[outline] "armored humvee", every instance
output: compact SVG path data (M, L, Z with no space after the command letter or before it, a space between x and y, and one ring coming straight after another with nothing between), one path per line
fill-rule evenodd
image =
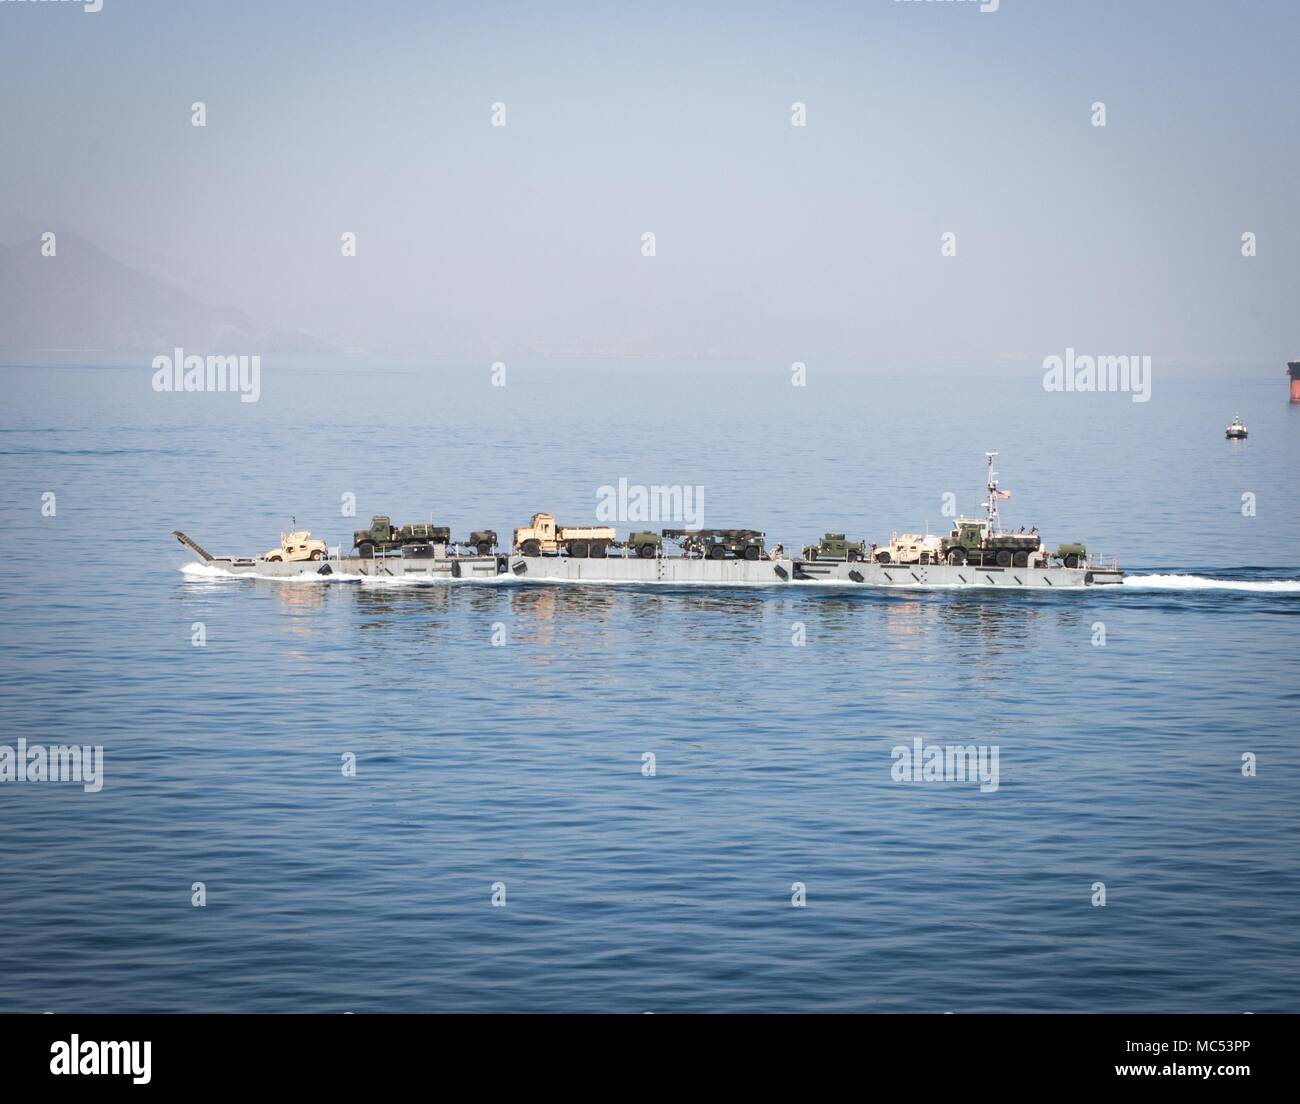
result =
M305 530L301 531L295 530L287 533L282 532L280 548L268 551L263 558L270 562L276 562L310 560L315 561L324 559L327 555L327 547L324 541L312 538L310 532Z
M723 559L729 556L754 561L763 558L765 533L761 531L742 529L701 529L697 530L663 529L662 536L679 544L687 555L700 555L710 559Z
M370 529L354 531L354 546L362 558L372 558L375 554L402 549L407 555L433 555L433 545L449 543L450 537L450 528L423 524L413 524L399 527L393 526L389 517L378 515L373 517Z
M874 559L880 563L915 564L942 563L942 539L936 536L916 534L894 534L886 548L875 550Z
M827 532L818 544L807 546L803 549L803 554L806 559L813 560L823 559L830 560L858 561L867 558L866 541L852 542L848 541L845 534Z

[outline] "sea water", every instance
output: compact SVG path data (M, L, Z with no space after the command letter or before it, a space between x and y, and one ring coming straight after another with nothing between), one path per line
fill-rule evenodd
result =
M811 364L801 388L783 363L512 359L500 387L487 361L263 357L261 394L155 392L149 357L95 364L67 354L1 368L0 742L102 747L102 785L0 782L0 821L8 852L0 882L0 1011L831 1010L896 1011L1055 1010L1296 1011L1300 957L1300 495L1300 409L1287 405L1284 366L1154 365L1150 402L1119 394L1045 392L1037 363ZM602 485L704 487L704 526L760 528L791 552L831 531L883 544L896 532L945 531L945 503L979 514L987 450L999 451L1003 522L1120 559L1125 586L1064 594L840 589L304 583L187 573L178 528L216 554L263 554L295 523L344 550L373 514L506 534L538 511L593 525ZM893 776L894 750L922 744L997 749L998 784ZM1247 442L1222 439L1233 412L1251 427Z

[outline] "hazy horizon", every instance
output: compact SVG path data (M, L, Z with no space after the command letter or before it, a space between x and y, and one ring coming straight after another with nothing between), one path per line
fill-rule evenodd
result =
M1002 2L995 13L969 3L634 5L612 13L591 5L500 6L491 17L441 4L191 5L109 0L94 14L75 4L0 3L0 84L10 105L3 128L8 186L0 203L0 240L11 246L49 231L78 233L116 259L213 307L231 307L270 329L305 331L343 348L438 355L600 354L755 357L779 363L825 359L1004 357L1040 359L1069 347L1174 360L1284 361L1300 355L1295 184L1300 177L1300 113L1290 65L1300 17L1283 4ZM1258 256L1242 257L1242 233L1257 234ZM341 256L342 233L357 234L356 257ZM191 103L206 104L206 127L191 126ZM956 234L957 256L940 255L943 233ZM791 126L792 104L806 104L806 127ZM1106 103L1106 127L1091 125L1095 101ZM656 234L656 256L641 255L645 231ZM505 104L507 126L492 126L493 104Z

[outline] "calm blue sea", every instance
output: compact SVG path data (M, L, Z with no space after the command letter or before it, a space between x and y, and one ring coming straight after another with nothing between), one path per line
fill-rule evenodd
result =
M60 357L1 367L0 740L103 745L103 791L51 783L0 783L0 1011L844 1010L873 1011L1298 1011L1300 1000L1300 408L1287 405L1284 365L1157 365L1152 396L1044 393L1041 364L809 365L807 387L791 387L789 364L507 359L506 387L493 387L487 362L265 358L261 399L153 392L148 360L93 366ZM791 550L832 529L883 543L892 531L941 530L944 492L977 509L987 449L999 449L1006 520L1117 558L1135 577L1116 591L1051 594L465 585L386 586L192 578L170 530L182 528L214 552L264 552L292 517L334 545L374 514L505 532L543 509L575 522L594 519L597 486L618 483L703 486L706 525L761 527ZM891 748L914 740L998 746L1000 785L893 782ZM1230 445L1222 429L1239 410L1250 439Z

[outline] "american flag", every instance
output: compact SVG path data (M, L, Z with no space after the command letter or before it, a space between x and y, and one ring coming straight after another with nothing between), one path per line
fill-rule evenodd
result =
M1001 500L1011 499L1012 495L1012 492L1008 490L998 490L996 493L996 497Z

